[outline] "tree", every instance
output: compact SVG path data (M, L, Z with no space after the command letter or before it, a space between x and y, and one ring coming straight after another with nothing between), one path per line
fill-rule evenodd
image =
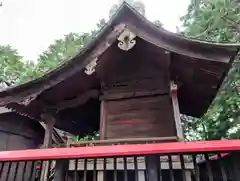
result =
M30 69L31 73L29 74L36 76L38 76L54 68L60 63L67 61L78 53L89 44L92 39L96 36L99 31L106 23L104 19L101 19L97 24L97 29L92 31L90 32L92 33L84 33L80 34L74 33L70 33L67 35L65 35L63 39L59 39L54 42L53 44L48 47L48 49L39 56L37 65L34 69Z
M185 28L184 35L193 38L217 42L239 42L240 38L239 33L239 26L238 22L240 21L239 13L240 13L239 5L235 4L233 0L215 0L209 1L195 0L195 2L189 6L188 10L188 14L182 18Z
M38 63L36 68L41 72L45 72L56 67L59 63L65 61L69 59L82 49L89 40L91 35L87 33L83 33L82 35L79 35L75 33L71 33L69 34L64 36L64 37L65 38L56 40L53 44L49 46L47 50L40 55L38 59Z
M214 0L208 1L198 0L194 0L188 9L188 13L183 17L182 16L183 25L185 29L182 33L188 37L207 41L222 42L230 42L235 43L240 42L240 24L239 26L240 18L240 7L238 1L226 0ZM240 138L240 67L240 58L237 56L230 71L223 84L216 98L207 113L198 121L199 125L195 130L201 138L208 139L238 138ZM204 125L205 129L200 129L200 125Z
M9 86L11 86L17 82L19 82L21 76L23 72L27 71L26 70L25 64L21 61L22 59L22 57L18 54L17 50L13 49L11 46L7 45L8 46L0 46L0 83L2 87Z
M38 58L37 63L36 65L31 62L25 62L24 67L26 71L20 75L18 82L22 83L33 79L37 77L42 75L48 71L55 68L58 64L62 63L69 60L70 58L74 56L78 53L96 36L99 31L106 23L104 19L101 19L97 25L97 29L92 31L89 33L84 33L80 34L74 33L70 33L66 35L61 39L55 40L55 42L48 47L47 50L42 53Z

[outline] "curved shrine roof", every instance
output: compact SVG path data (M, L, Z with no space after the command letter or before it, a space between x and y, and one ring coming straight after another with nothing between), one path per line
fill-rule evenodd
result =
M172 33L158 27L147 20L126 3L123 3L111 20L108 23L99 33L95 39L82 51L68 61L61 64L55 69L48 72L42 76L24 84L8 88L0 92L0 106L5 106L33 118L38 119L40 114L47 107L53 107L81 95L78 101L85 103L92 97L97 97L96 92L100 87L98 75L93 74L88 76L84 72L86 67L92 60L97 59L102 65L106 61L117 57L124 56L125 52L117 48L119 36L127 29L136 35L136 44L140 47L148 47L148 56L162 57L165 51L170 52L170 62L171 76L174 81L180 82L179 97L180 111L185 114L197 117L201 116L207 109L215 96L235 57L239 49L239 45L214 43L189 39L177 34ZM64 129L66 125L59 122L60 129L71 132L75 132L76 123L72 124L68 123L68 128ZM100 69L104 69L104 66L99 64L96 67L100 73ZM89 109L98 103L92 101L89 105ZM87 123L89 128L93 127L92 123ZM144 49L139 48L139 52ZM83 109L80 105L79 109ZM85 131L84 126L82 132Z

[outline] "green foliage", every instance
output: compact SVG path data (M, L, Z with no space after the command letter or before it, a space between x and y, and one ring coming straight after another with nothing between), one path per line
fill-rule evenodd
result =
M24 82L31 79L41 75L46 72L54 68L59 64L69 59L84 48L86 44L90 41L91 37L91 35L87 33L80 35L74 33L70 33L70 34L64 36L64 37L65 38L56 40L53 44L49 46L47 50L42 53L39 57L36 66L31 69L28 71L26 76L22 78L23 83Z
M200 140L206 136L205 129L204 125L199 122L199 119L185 115L181 115L181 119L184 132L184 136L186 140L191 141L196 140Z
M96 132L90 135L86 135L79 138L79 140L99 140L99 134L100 133Z
M22 72L24 72L27 70L25 64L21 61L22 57L19 55L17 51L9 46L0 46L0 82L1 86L10 86L19 81L20 78L22 74Z
M36 65L31 62L25 62L24 66L26 70L19 78L19 81L16 83L20 82L20 83L28 81L42 75L48 71L54 69L59 64L69 60L70 58L74 56L82 50L97 34L97 33L106 23L104 19L101 19L97 25L97 30L94 30L89 33L78 34L76 33L70 33L67 35L65 35L63 39L59 39L49 46L47 50L42 53L39 57Z
M78 135L73 138L74 141L89 140L99 140L99 133L97 132L92 133L94 134L84 135L79 136L81 135Z
M182 18L184 25L187 28L184 32L185 36L189 36L188 37L217 42L239 42L239 36L238 23L240 20L240 10L239 6L235 4L233 0L210 0L206 1L200 1L196 2L189 7L189 11L187 15Z
M238 24L240 21L240 7L237 1L227 0L194 0L189 7L187 15L182 17L184 29L183 35L191 38L195 38L207 41L222 42L240 42L240 25ZM229 72L216 98L207 113L199 120L195 120L195 135L199 135L197 139L217 139L236 138L240 138L240 63L240 57L236 57L232 67ZM192 123L191 118L188 122ZM184 119L186 123L188 119Z

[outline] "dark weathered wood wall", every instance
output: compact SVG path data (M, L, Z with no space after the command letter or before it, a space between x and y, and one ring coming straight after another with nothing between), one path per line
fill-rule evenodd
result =
M34 149L38 148L42 141L44 134L44 130L39 122L35 121L23 116L11 112L9 113L0 114L0 151L16 150L29 149ZM0 181L4 181L8 176L8 180L14 180L16 169L17 166L18 168L17 174L15 180L16 181L28 180L31 174L32 170L32 164L34 164L30 161L25 163L21 161L18 165L16 162L12 162L10 166L10 171L9 168L9 163L5 163L3 169L0 179Z
M121 138L149 137L163 137L172 136L176 135L175 130L175 126L173 120L173 115L170 100L168 96L154 96L150 97L143 97L139 98L125 99L113 101L107 101L106 104L107 113L106 118L106 139Z
M169 94L169 72L167 67L163 67L155 60L148 59L148 57L138 56L133 53L129 53L121 59L114 61L109 61L108 65L106 65L104 78L102 88L102 92L103 94L102 99L105 103L103 114L106 114L100 118L102 119L101 125L101 129L104 133L102 138L106 139L123 138L150 137L159 137L176 136L176 133L171 100ZM106 124L103 124L104 120Z
M7 150L14 150L25 149L36 148L41 142L43 138L44 132L44 130L38 122L30 119L26 117L19 115L15 113L6 113L0 115L0 151Z

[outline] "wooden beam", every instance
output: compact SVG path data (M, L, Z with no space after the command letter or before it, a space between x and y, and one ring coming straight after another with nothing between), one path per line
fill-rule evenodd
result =
M185 172L185 180L187 181L191 181L192 180L191 175L191 170L187 170L183 171Z
M140 138L122 139L115 139L101 140L83 141L77 141L71 142L70 141L69 146L74 146L76 147L90 145L103 145L120 144L124 144L129 143L127 144L138 143L148 143L157 142L174 141L178 140L178 137L174 136L175 137L158 137Z
M52 138L55 121L55 118L50 114L46 113L42 113L44 114L41 114L41 118L42 120L45 124L45 133L43 145L44 148L51 148L52 146Z
M48 113L42 113L41 115L41 119L42 119L46 126L45 127L45 133L43 145L44 148L51 148L52 146L52 138L53 132L55 121L55 119L53 115ZM45 181L47 180L49 164L50 164L49 161L44 161L42 167L42 169L40 181Z
M69 161L67 160L57 160L56 162L55 171L54 180L61 181L65 181L66 173L68 170Z
M104 181L104 172L102 171L98 171L97 174L97 181Z
M125 92L111 93L105 94L100 97L100 99L109 100L115 100L131 98L136 98L146 96L154 96L168 94L168 89L165 90L165 88L161 88L156 90L150 91L139 90L132 92Z
M240 168L239 170L240 166L240 157L238 153L238 152L234 153L231 153L230 158L230 159L233 163L233 173L234 177L233 175L234 180L239 181L240 181Z
M100 139L103 140L105 139L106 135L106 120L107 122L106 117L106 104L105 100L103 100L101 101L101 105L100 120Z
M112 157L122 155L120 156L125 156L144 155L149 154L186 153L215 152L223 152L223 153L236 151L240 151L240 140L219 140L215 141L205 141L183 142L162 143L142 144L131 144L121 145L99 146L93 146L73 148L63 148L41 149L24 150L6 151L0 151L0 161L12 161L45 160L68 159L85 158L102 157L106 157L110 156Z
M139 170L138 173L138 181L145 181L145 176L146 178L144 170Z
M170 91L172 102L173 109L174 115L174 119L176 127L177 135L180 139L184 139L183 129L181 123L180 115L179 106L177 95L177 85L172 81L170 84Z
M158 173L160 173L160 166L159 161L160 163L160 157L156 155L147 155L146 158L146 167L148 178L148 180L153 181L157 181L162 179L158 179L162 176Z
M58 133L55 128L53 128L53 132L52 139L56 144L61 144L66 143L66 142L63 137L61 137ZM44 129L45 131L46 129L46 124L44 122L40 122L40 123Z
M58 110L56 111L58 112L67 108L70 108L75 107L79 105L81 105L87 102L90 98L94 98L99 96L99 91L95 89L91 90L90 90L80 95L76 98L74 99L64 101L60 103L55 106L49 107L52 109Z

